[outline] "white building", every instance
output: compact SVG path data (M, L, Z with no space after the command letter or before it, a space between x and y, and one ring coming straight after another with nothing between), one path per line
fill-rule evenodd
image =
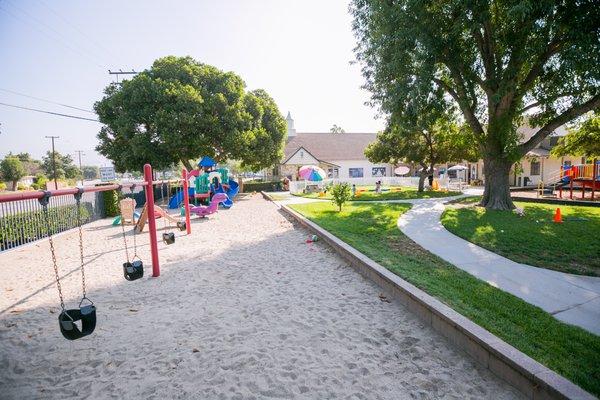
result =
M279 167L279 176L285 176L292 180L298 180L297 173L300 167L306 165L317 165L327 172L328 178L337 178L350 181L353 179L387 177L393 176L393 166L387 163L373 164L364 155L365 148L376 139L376 133L297 133L294 125L294 121L289 112L286 119L288 137L284 152L284 158Z

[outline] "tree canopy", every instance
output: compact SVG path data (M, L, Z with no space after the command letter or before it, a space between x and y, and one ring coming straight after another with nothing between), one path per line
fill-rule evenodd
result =
M384 162L396 164L403 162L418 164L421 168L419 172L420 179L418 188L419 192L424 190L424 178L432 174L433 168L437 164L455 161L459 162L465 159L476 161L477 155L472 141L468 139L471 135L467 126L460 127L451 120L441 117L432 121L426 126L416 126L410 127L392 124L385 130L377 135L377 140L369 145L365 151L365 155L372 162Z
M98 135L99 143L97 150L112 161L119 172L140 170L145 163L151 163L156 170L166 169L181 161L187 169L193 169L190 161L206 155L221 163L231 158L241 160L244 165L258 169L270 166L281 158L286 131L286 123L272 98L262 89L246 93L244 80L232 72L224 72L215 67L195 61L190 57L180 57L168 56L155 61L151 67L121 85L112 84L106 88L104 98L94 105L101 122L105 124Z
M99 179L100 175L99 171L99 167L95 166L82 166L82 170L81 172L83 176L84 179L90 180Z
M551 153L556 156L573 155L582 156L599 159L600 157L600 112L595 112L592 116L584 121L578 128L572 130L566 135L558 140L558 144L552 149Z
M378 105L384 114L397 113L394 123L403 124L407 102L424 91L434 94L440 91L460 109L464 121L468 124L484 160L485 188L482 204L489 208L500 209L512 208L508 177L511 166L557 128L579 116L600 106L600 45L596 2L592 0L573 1L561 0L501 0L495 1L423 0L354 0L350 8L354 17L353 28L358 40L356 53L366 79L366 88L372 92L372 104ZM522 123L525 114L537 130L531 138L524 142L516 130Z
M332 133L345 133L346 131L341 127L335 124L330 129L331 134Z
M17 189L17 183L26 173L26 171L21 160L17 156L7 155L0 163L0 172L2 179L11 182L13 191Z
M55 154L56 179L74 179L80 176L79 168L74 164L71 155L63 155L56 151ZM52 151L48 151L42 159L42 168L46 176L54 180L54 172L52 156Z

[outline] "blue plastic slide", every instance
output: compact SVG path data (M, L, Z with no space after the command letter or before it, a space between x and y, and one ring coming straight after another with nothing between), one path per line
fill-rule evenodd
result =
M238 194L239 190L239 184L235 181L231 179L230 178L228 182L229 184L229 188L226 192L221 184L216 192L219 193L223 193L227 194L228 198L228 199L222 202L221 205L225 208L229 208L233 205L233 201L232 198Z
M183 191L181 190L176 192L176 194L172 196L169 202L168 208L171 209L177 209L179 206L183 201ZM191 199L193 199L195 194L195 188L191 187L188 188L188 193Z

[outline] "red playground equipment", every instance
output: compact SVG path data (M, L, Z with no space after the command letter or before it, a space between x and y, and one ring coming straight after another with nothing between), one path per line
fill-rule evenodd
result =
M594 201L595 197L595 192L600 189L600 161L593 160L593 162L588 164L583 164L568 166L569 165L561 166L559 173L560 180L558 185L559 193L559 197L562 198L563 187L569 187L569 198L573 200L573 189L581 189L581 199L585 199L585 193L586 189L591 189L591 200Z

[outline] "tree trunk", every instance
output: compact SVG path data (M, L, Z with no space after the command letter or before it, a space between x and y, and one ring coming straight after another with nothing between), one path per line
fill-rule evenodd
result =
M12 183L12 190L15 191L17 190L18 182L18 180L13 180Z
M425 178L427 177L427 173L420 173L419 175L418 192L423 192L424 190L424 186Z
M189 172L193 170L194 168L189 161L190 160L184 159L183 158L182 163L187 170Z
M512 164L511 162L494 158L487 155L484 159L484 166L485 184L483 197L480 204L488 209L499 210L511 210L515 208L511 198L509 187L509 174Z

